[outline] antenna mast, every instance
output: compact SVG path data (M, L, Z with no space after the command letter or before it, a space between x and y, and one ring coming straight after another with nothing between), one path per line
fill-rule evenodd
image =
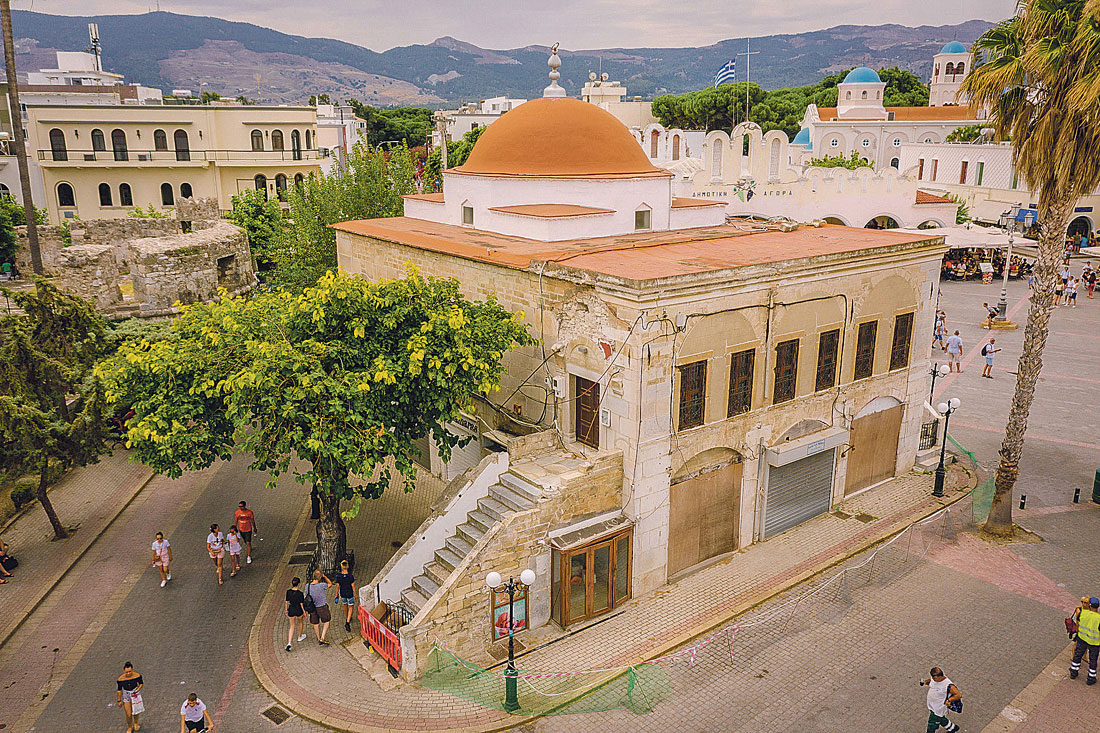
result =
M88 23L89 38L92 51L95 57L95 63L96 71L102 72L101 53L101 48L99 32L97 23Z

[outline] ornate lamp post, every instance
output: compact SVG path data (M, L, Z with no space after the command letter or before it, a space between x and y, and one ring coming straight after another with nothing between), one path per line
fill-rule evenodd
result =
M949 373L949 367L945 364L933 364L930 371L931 379L930 401L934 397L935 383L938 377L946 377Z
M945 422L944 434L941 446L941 453L939 463L935 472L935 480L933 496L938 497L943 497L946 472L945 465L945 459L946 443L948 432L948 426L950 415L954 413L961 405L961 401L956 397L938 405L937 410L944 416Z
M535 572L530 569L526 569L521 572L519 582L510 577L507 583L503 583L501 575L494 571L487 574L486 583L493 593L499 590L506 589L509 595L508 626L508 658L506 672L506 696L504 706L505 711L512 713L520 709L517 690L517 674L514 657L514 601L516 589L532 586L536 578Z

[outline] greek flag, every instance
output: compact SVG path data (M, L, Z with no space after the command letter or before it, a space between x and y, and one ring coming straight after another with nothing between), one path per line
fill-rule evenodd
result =
M715 75L713 81L714 88L717 88L720 84L732 82L736 79L736 58L729 60L723 67L721 67Z

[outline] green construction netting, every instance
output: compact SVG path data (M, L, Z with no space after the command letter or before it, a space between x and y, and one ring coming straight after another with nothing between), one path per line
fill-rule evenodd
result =
M638 714L648 713L666 697L671 686L668 672L657 664L646 664L630 668L608 680L614 672L539 676L542 672L518 669L517 690L520 707L516 715L542 715L588 713L622 709ZM486 670L437 646L432 650L427 672L419 683L425 687L447 693L488 708L504 709L505 691L504 666Z
M995 477L991 477L972 490L971 494L971 498L973 509L973 522L978 525L988 517L990 511L993 499Z

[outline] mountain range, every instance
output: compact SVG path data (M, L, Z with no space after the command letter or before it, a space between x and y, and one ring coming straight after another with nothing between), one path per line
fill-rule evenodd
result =
M214 18L159 12L132 15L62 16L16 10L12 11L18 71L55 67L54 50L86 50L88 22L99 24L104 69L123 74L130 81L163 88L214 91L229 97L240 95L276 103L302 102L312 94L328 93L335 99L355 98L376 106L416 105L437 106L501 95L525 98L537 97L546 83L548 47L536 46L492 51L444 35L432 43L397 47L381 52L338 40L290 35L257 25ZM752 38L752 80L767 89L812 84L826 74L863 64L875 67L899 66L927 79L931 71L931 58L945 42L956 39L968 44L993 24L973 19L957 25L907 27L898 25L861 26L847 25L802 33ZM746 48L746 39L731 39L698 48L623 48L559 51L563 60L561 84L575 97L591 71L602 71L626 86L629 94L647 98L666 93L681 93L709 86L716 70Z

